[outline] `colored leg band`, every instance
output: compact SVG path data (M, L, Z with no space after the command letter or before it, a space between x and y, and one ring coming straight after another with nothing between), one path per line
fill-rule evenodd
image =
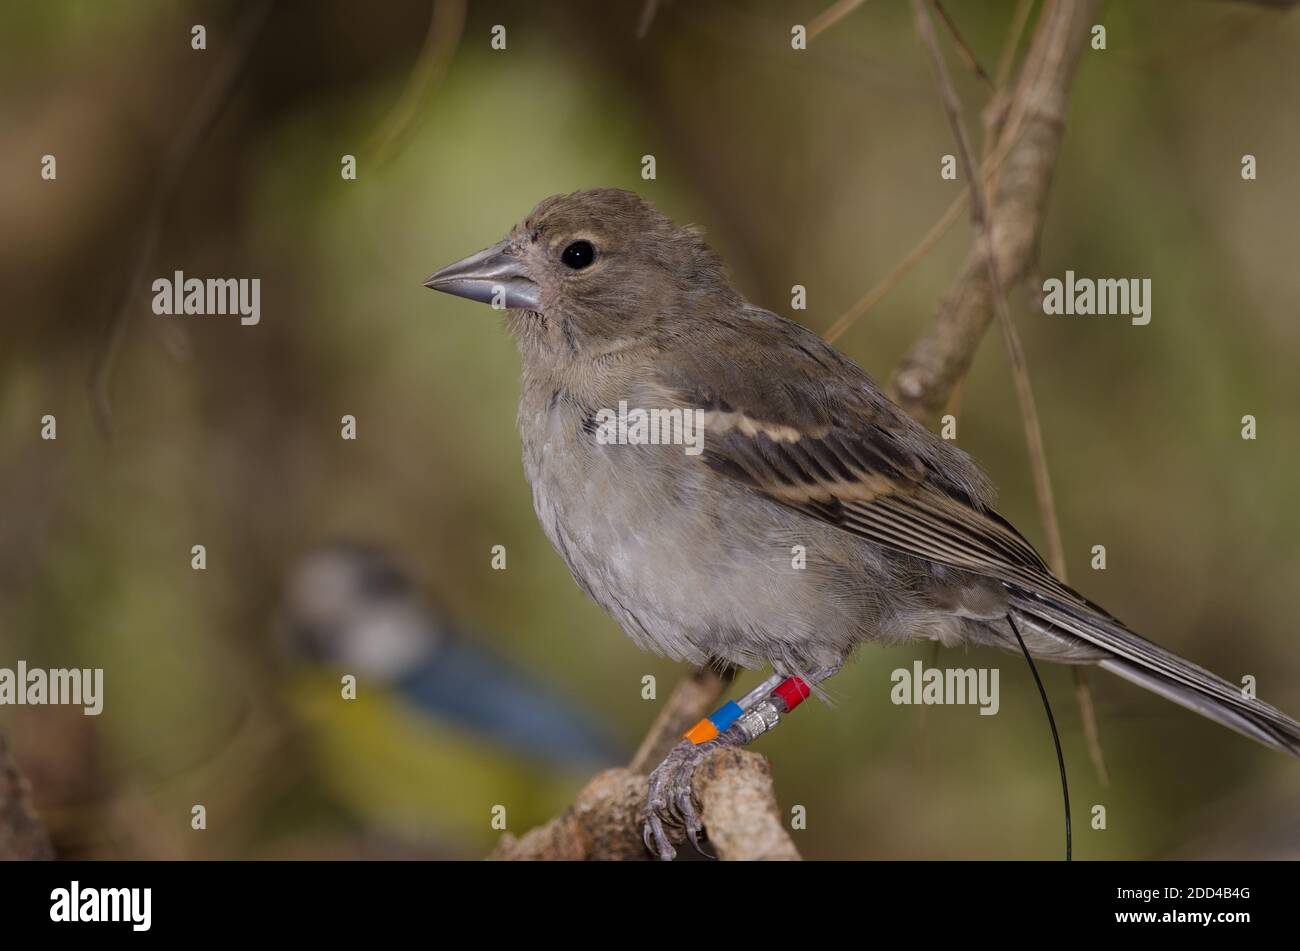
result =
M701 720L684 734L684 738L696 746L718 737L718 731L716 727L708 718Z
M772 692L772 696L781 700L785 705L786 712L791 711L810 696L811 690L808 684L801 677L793 676L780 683Z
M744 711L735 701L729 701L709 716L700 721L684 734L684 737L696 745L706 742L715 738L721 733L726 731L733 723L743 715Z
M716 738L739 720L745 735L751 740L776 726L781 713L787 713L798 706L811 695L811 688L805 680L796 675L781 681L772 689L767 700L757 704L748 712L736 701L729 701L708 717L699 721L683 737L697 746ZM766 685L761 685L759 689L746 696L746 702L761 696L760 690Z
M712 714L708 718L720 732L724 732L745 712L735 701L729 701Z

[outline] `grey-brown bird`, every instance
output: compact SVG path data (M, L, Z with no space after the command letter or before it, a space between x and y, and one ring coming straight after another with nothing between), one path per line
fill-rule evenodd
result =
M967 455L930 432L893 404L861 368L804 327L744 301L697 230L679 227L631 191L598 189L545 199L499 243L434 274L425 285L502 308L522 358L522 391L518 414L524 464L540 524L584 591L608 610L638 645L679 660L771 667L774 674L720 721L720 735L699 743L684 739L652 775L645 814L647 843L665 859L674 856L664 823L681 822L693 841L701 828L690 794L690 772L712 746L745 743L772 726L790 705L790 692L771 690L794 676L813 686L837 670L860 643L931 639L946 645L981 644L1017 650L1019 635L1035 658L1100 666L1277 749L1300 755L1300 724L1233 684L1140 637L1056 578L1029 543L994 510L991 483ZM659 409L657 435L640 423Z

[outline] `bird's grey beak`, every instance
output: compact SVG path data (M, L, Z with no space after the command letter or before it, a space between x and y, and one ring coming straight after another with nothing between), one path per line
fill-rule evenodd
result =
M433 274L424 284L428 288L504 308L538 310L540 306L539 288L525 273L522 262L517 256L507 253L510 243L507 239L440 270Z

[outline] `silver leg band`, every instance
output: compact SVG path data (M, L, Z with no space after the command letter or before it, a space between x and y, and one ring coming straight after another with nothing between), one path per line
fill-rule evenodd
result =
M765 700L741 717L737 722L739 727L745 735L747 743L773 728L779 723L780 715L776 704L770 700Z

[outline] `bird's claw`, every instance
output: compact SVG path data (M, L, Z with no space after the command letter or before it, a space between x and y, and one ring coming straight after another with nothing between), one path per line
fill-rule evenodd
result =
M667 839L661 819L656 815L650 812L645 821L643 836L647 849L658 856L662 861L670 861L676 856L676 851Z
M666 828L683 828L688 839L699 854L714 858L700 846L700 838L703 828L692 794L691 781L694 770L713 741L699 745L684 741L673 748L664 760L650 775L644 818L643 837L649 851L666 861L673 859L677 853L668 837Z
M700 829L688 827L687 832L688 838L696 852L703 857L709 859L716 859L717 855L704 848L699 838Z

